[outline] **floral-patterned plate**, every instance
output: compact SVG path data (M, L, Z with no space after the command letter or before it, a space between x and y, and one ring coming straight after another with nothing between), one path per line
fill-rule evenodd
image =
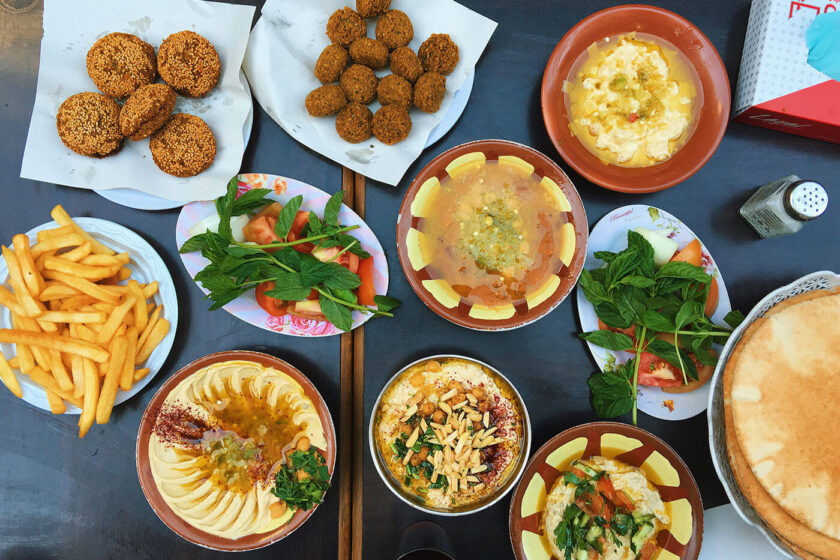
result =
M222 307L239 319L263 329L287 335L309 337L331 336L343 332L329 322L306 319L288 314L281 316L270 315L257 304L254 291L250 291ZM313 211L321 217L325 206L331 195L315 187L291 178L267 174L250 173L238 175L239 191L237 196L254 188L270 188L274 191L268 198L284 203L297 195L303 195L302 211ZM359 228L349 233L359 240L360 244L374 259L374 283L377 294L386 294L389 282L387 263L383 248L368 225L349 207L342 205L337 221L344 225L359 225ZM217 214L214 201L188 203L182 208L176 227L176 242L179 248L190 236L189 229L203 219ZM197 252L180 255L185 267L192 278L210 262ZM352 328L356 328L366 322L372 315L354 311ZM206 295L207 290L197 284Z
M584 266L585 269L599 268L605 264L593 256L596 251L620 251L626 248L627 231L639 227L666 232L667 236L677 241L680 250L699 237L679 219L665 211L648 205L630 205L618 208L605 215L591 230ZM707 409L710 382L690 393L667 393L656 387L638 387L638 408L649 415L666 420L683 420L700 414ZM726 327L723 318L731 309L728 293L721 274L706 246L700 240L703 258L703 266L708 273L717 279L719 294L718 307L710 319L716 324ZM628 352L612 351L586 342L599 368L603 371L614 364L624 363L633 355ZM578 313L583 332L598 330L598 319L593 306L585 297L579 286L577 292Z

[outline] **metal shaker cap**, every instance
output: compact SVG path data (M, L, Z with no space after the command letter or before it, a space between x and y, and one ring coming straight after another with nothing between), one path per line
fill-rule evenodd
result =
M823 214L827 207L828 203L828 194L822 185L814 181L804 180L793 183L788 189L786 195L786 205L796 218L805 221L811 220L818 217Z

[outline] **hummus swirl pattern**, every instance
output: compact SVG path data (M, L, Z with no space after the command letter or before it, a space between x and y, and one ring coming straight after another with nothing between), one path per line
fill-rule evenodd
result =
M305 438L317 449L327 449L326 437L316 408L299 384L283 372L249 361L228 361L206 367L180 382L167 397L158 415L149 445L149 461L156 485L163 499L180 518L202 531L225 538L234 539L271 530L286 522L295 513L289 508L272 508L280 501L270 492L274 475L300 439Z

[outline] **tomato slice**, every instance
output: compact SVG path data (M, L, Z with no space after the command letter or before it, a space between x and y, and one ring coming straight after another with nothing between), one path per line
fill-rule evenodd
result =
M243 230L246 240L261 245L269 244L281 240L275 232L276 218L264 215L265 216L256 216L247 224Z
M686 246L686 247L676 253L671 259L671 261L680 261L688 263L698 267L702 265L702 251L700 243L698 239L695 239Z
M614 502L616 506L622 508L628 512L633 512L635 509L635 505L630 497L622 490L617 490L615 493L615 498Z
M600 493L596 491L592 494L586 492L577 497L574 502L582 511L591 517L601 516L608 523L612 520L613 514L613 508L612 504L608 503Z
M716 278L713 278L710 285L708 295L706 300L704 312L707 317L711 317L714 313L717 308L719 299L719 295L718 284Z
M257 302L265 311L274 316L281 316L287 314L287 301L265 295L265 292L274 289L275 283L270 281L259 284L255 290Z
M678 368L648 352L642 352L639 359L638 378L638 384L646 386L671 387L681 386L683 383L682 374Z
M290 228L288 237L287 238L288 241L293 241L301 238L301 233L306 225L308 224L309 214L310 213L299 210L296 215Z
M617 502L616 501L616 492L612 483L610 479L604 474L597 482L596 487L597 491L603 495L607 500L613 503Z
M375 295L374 276L374 268L373 257L371 256L361 261L358 266L358 273L361 283L357 289L358 300L361 305L371 306L375 305L374 299Z
M276 222L276 220L282 210L283 206L280 202L274 202L262 208L253 218L263 217L267 217L274 218Z

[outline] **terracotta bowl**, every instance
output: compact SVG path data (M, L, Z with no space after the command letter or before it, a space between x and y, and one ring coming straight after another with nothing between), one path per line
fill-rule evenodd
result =
M216 363L235 360L246 360L279 370L288 375L302 386L306 395L315 405L322 423L329 448L322 451L332 478L337 455L336 437L333 422L325 401L310 380L288 363L271 355L249 351L225 351L203 357L187 365L169 378L153 397L142 416L138 433L136 451L136 464L141 487L149 504L164 524L181 537L190 542L211 549L223 551L245 551L261 548L281 540L296 530L315 512L317 505L306 511L297 511L289 522L273 531L251 535L234 540L220 537L199 530L184 521L172 511L160 494L154 481L148 457L149 441L158 413L167 396L182 380L203 368Z
M541 98L544 121L551 140L564 160L583 176L594 183L612 190L633 193L644 193L662 190L680 183L698 171L714 153L724 133L730 113L730 86L724 65L718 53L708 38L693 24L673 12L647 5L622 5L597 12L578 23L561 39L550 57L543 76ZM695 129L685 144L669 159L653 166L630 168L604 163L571 134L563 85L569 77L576 62L589 46L604 39L631 32L645 33L666 40L683 53L693 65L702 86L702 105Z
M438 156L422 169L410 185L403 200L397 221L397 241L399 258L403 270L411 286L422 302L440 316L458 325L476 330L491 331L501 331L522 327L544 316L560 304L572 290L582 271L588 237L588 224L585 211L580 197L572 182L559 166L545 155L527 146L506 140L481 140L463 144L447 151ZM417 271L409 259L407 241L410 230L415 229L422 219L412 214L412 204L421 188L429 179L436 178L441 181L448 175L447 168L456 158L481 151L488 161L496 161L501 156L511 156L533 166L533 173L540 177L549 179L561 189L571 209L567 214L568 221L574 228L575 249L568 266L564 266L557 274L559 281L550 296L536 306L517 305L512 316L501 319L491 319L477 318L471 315L472 306L462 299L451 308L442 303L424 287L423 282L431 278L426 266Z
M532 458L513 495L510 509L509 532L517 560L533 560L549 558L549 545L542 533L541 528L547 496L555 482L572 461L599 455L618 460L643 470L649 481L657 487L671 519L671 524L656 535L657 545L681 560L698 560L703 534L703 505L696 482L687 467L671 447L655 436L646 431L631 425L611 422L593 422L569 429L554 437L541 447Z

